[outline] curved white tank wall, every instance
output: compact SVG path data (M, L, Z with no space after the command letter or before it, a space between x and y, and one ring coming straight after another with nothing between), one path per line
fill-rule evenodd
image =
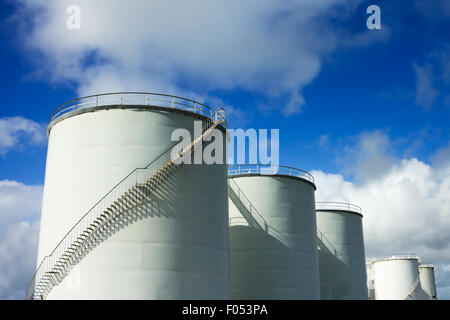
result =
M321 291L321 296L322 300L342 300L346 299L355 300L367 300L368 298L364 243L362 221L362 215L356 212L341 209L337 205L334 209L332 205L325 209L320 208L320 202L316 206L316 214L318 234L319 250L319 263Z
M151 216L126 227L102 243L86 256L75 268L76 284L68 277L50 292L48 299L228 299L230 295L227 177L226 165L186 165L172 177L167 185L156 197L153 207L148 209ZM193 132L193 120L206 119L192 113L178 110L161 110L150 107L121 106L120 108L100 109L78 111L66 114L65 119L54 124L49 134L49 138L37 265L50 253L69 230L100 198L136 167L144 167L173 144L170 140L172 131L177 128L185 128Z
M233 299L320 299L320 290L318 266L314 192L316 187L311 183L299 178L280 175L271 176L254 174L230 177L239 187L264 219L267 226L267 231L248 226L238 209L230 199L229 206L231 223L230 234L231 264L231 294Z
M435 279L434 270L434 266L429 264L421 264L423 265L419 265L419 271L421 287L424 293L427 300L437 300L436 284Z
M399 256L394 255L394 256L375 260L372 265L374 282L375 296L375 300L414 300L421 299L422 297L420 286L418 266L419 265L419 261L418 257L413 255Z

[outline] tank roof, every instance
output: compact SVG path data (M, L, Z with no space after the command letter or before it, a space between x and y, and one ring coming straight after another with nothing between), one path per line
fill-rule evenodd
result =
M52 127L58 122L67 118L81 113L112 109L125 109L129 108L152 109L157 109L184 113L196 116L196 117L206 119L213 119L217 114L209 106L193 100L171 95L157 93L137 92L117 92L115 93L109 93L86 96L72 100L60 106L53 111L51 115L47 132L49 133ZM224 119L224 114L219 115Z
M390 256L378 257L366 260L371 262L368 263L382 262L381 261L403 260L418 260L420 263L420 259L418 255L416 254L394 254Z
M434 265L432 264L421 264L420 263L419 268L434 268Z
M309 173L305 171L295 168L286 166L276 165L266 165L257 164L253 165L228 165L228 177L231 178L247 176L268 176L285 177L297 179L308 183L312 185L315 191L316 189L313 176Z
M341 202L316 202L316 212L319 211L328 211L332 212L337 211L353 213L357 214L362 217L362 209L358 206L353 204Z

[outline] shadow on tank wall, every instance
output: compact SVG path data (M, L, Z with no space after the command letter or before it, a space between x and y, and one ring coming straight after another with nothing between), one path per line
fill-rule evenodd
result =
M328 274L321 270L327 267L327 266L339 269L344 269L346 266L346 264L337 258L335 249L329 247L324 240L318 238L318 248L319 246L318 254L320 263L319 264L321 288L321 300L334 300L338 296L352 296L351 288L352 286L345 282L345 278L340 285L336 285L336 278L331 278L327 279L325 275Z
M230 237L231 265L235 266L232 281L232 292L231 294L233 299L250 299L258 300L277 299L292 299L297 295L301 298L307 294L308 288L300 289L301 285L301 278L298 273L293 268L293 261L298 262L298 269L304 268L300 259L296 258L299 253L285 245L286 241L278 230L271 227L268 228L268 232L251 226L236 225L230 227ZM255 265L259 265L259 268L245 269L237 266ZM259 250L264 246L264 251ZM277 284L277 288L274 288L274 284Z

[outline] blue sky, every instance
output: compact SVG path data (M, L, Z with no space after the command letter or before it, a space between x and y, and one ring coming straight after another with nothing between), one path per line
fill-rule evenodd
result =
M182 25L187 14L175 13L171 25L149 17L153 11L162 12L167 9L160 3L145 4L138 1L122 12L119 2L106 6L104 0L94 4L77 0L82 9L82 31L65 31L66 1L35 1L22 0L0 2L0 62L3 75L0 79L1 103L0 119L5 119L0 134L15 137L12 146L0 145L0 180L18 182L22 188L43 186L45 167L46 143L33 128L44 130L51 112L59 105L81 95L123 90L160 91L226 107L231 127L280 129L280 163L315 172L324 188L315 196L328 199L334 194L344 200L366 204L366 242L370 255L392 254L383 250L415 252L437 264L441 296L450 298L450 239L444 237L439 245L445 252L437 250L422 237L408 244L408 234L421 226L413 226L398 231L398 237L387 240L371 234L393 226L376 222L377 210L369 199L363 201L356 196L403 175L416 182L427 176L433 178L433 189L417 191L428 206L418 209L396 207L397 211L385 213L404 217L400 211L421 217L431 209L438 210L429 227L435 234L450 225L447 182L450 164L450 5L445 1L319 1L287 1L283 2L261 1L259 7L231 1L216 12L219 2L207 5L195 2L189 9L200 27ZM381 7L381 30L367 30L365 9L373 3ZM0 220L4 233L20 223L38 223L39 209L31 209L35 214L22 218ZM0 297L14 297L26 281L18 276L18 281L0 288ZM11 125L11 117L21 117L20 127ZM122 25L112 24L119 13L124 15ZM416 180L407 171L425 173ZM437 190L438 197L426 196ZM134 27L134 20L143 24ZM211 13L205 17L204 9ZM380 201L390 200L388 195Z
M389 28L389 38L356 48L344 48L325 58L318 76L302 90L306 102L300 114L286 117L279 114L278 107L262 112L258 107L262 104L270 104L264 94L240 89L211 91L226 102L246 112L245 119L236 124L254 128L279 128L281 133L281 162L309 170L318 169L339 173L339 168L332 157L317 144L321 135L329 135L329 141L335 145L361 132L379 129L387 130L391 139L420 139L421 131L431 131L425 143L411 154L428 162L431 154L448 143L449 137L448 131L450 107L444 103L446 87L439 83L434 84L440 93L430 110L425 111L415 100L416 75L412 64L425 64L428 60L427 56L448 44L449 21L443 18L436 20L425 18L413 8L399 4L382 6L383 30L369 31L373 33L385 32L383 28ZM36 74L36 53L24 48L18 36L17 23L5 20L11 17L15 7L12 2L3 2L1 10L3 26L0 40L1 47L0 51L3 73L9 76L1 78L2 102L3 107L1 113L2 117L22 116L41 123L46 123L52 110L59 105L78 96L76 84L70 82L52 83ZM42 182L44 176L45 148L27 148L26 152L12 152L8 154L9 161L3 161L0 170L2 177L34 184ZM367 2L362 2L351 17L339 26L355 33L368 32L365 25ZM273 100L273 104L283 104L287 99L282 96ZM292 149L308 155L300 160ZM396 152L401 154L408 147L405 142ZM23 173L24 164L30 169Z

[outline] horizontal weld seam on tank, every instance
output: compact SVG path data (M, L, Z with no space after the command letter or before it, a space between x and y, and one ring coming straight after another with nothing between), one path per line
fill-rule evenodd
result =
M233 290L235 290L235 288L273 288L274 290L279 289L300 289L304 288L305 290L309 290L312 288L309 286L277 286L267 285L256 284L252 285L233 285Z
M141 266L141 269L134 271L137 272L146 272L148 271L162 273L162 272L173 273L178 273L197 274L202 274L213 275L217 276L221 278L229 278L228 273L219 274L215 272L217 269L212 272L208 272L202 271L201 272L187 271L180 269L181 270L175 269L172 270L168 269L143 269ZM122 270L118 269L116 271L124 271Z
M195 217L178 217L180 220L191 221L195 222L197 225L197 223L201 223L210 226L216 226L220 228L222 227L222 223L220 221L212 220L203 220L199 221L199 216Z
M228 249L226 247L222 248L216 248L208 246L194 245L187 245L186 243L180 244L169 242L151 242L153 243L146 242L142 242L142 245L147 246L145 245L151 246L156 245L175 246L186 247L193 248L197 248L202 249L206 251L215 251L228 253L227 252Z
M283 268L284 267L276 267L278 268L270 267L261 268L249 267L244 268L242 267L238 269L241 270L247 270L251 271L256 270L262 270L260 271L267 270L293 270L296 272L297 272L299 267L302 267L302 270L308 273L316 273L315 269L309 269L303 268L302 264L298 266L291 266Z
M242 250L233 250L233 252L239 252L247 254L250 252L253 253L257 252L270 253L279 253L279 250L264 250L248 249L244 249ZM294 253L298 255L305 255L313 256L313 254L311 254L311 250L309 249L300 250L298 249L290 249L293 251L290 253Z

